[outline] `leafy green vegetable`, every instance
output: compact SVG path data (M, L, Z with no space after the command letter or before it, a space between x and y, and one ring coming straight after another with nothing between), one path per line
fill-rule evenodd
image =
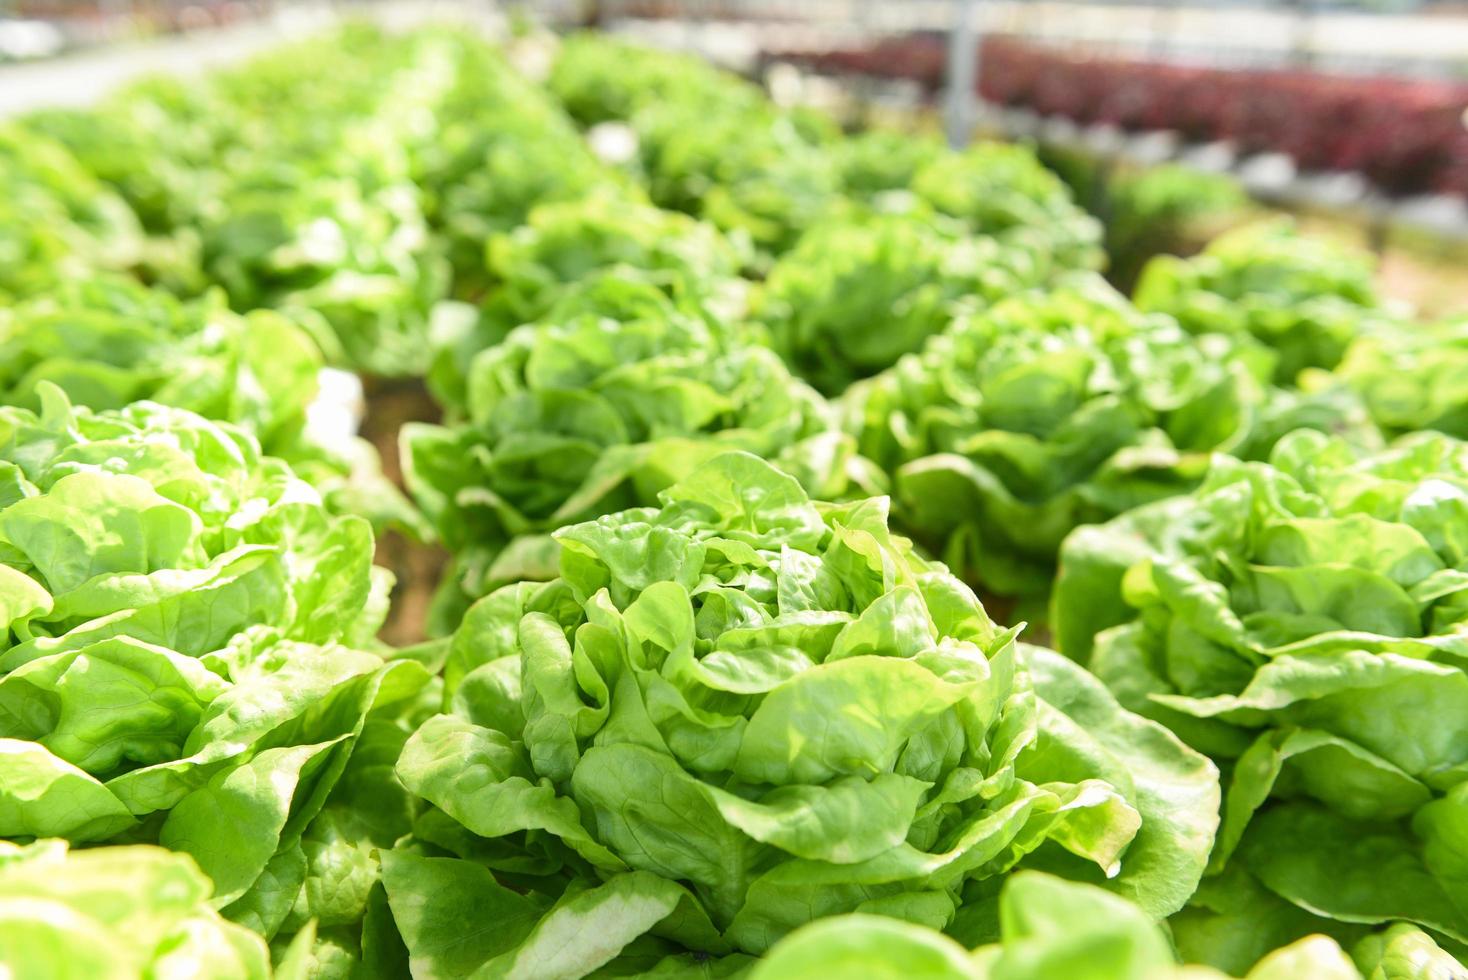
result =
M46 840L22 847L0 841L0 970L17 980L48 978L103 978L121 980L145 976L188 975L247 980L267 980L271 975L270 957L261 937L221 917L210 904L210 882L188 856L149 846L113 847L68 852L64 841Z
M718 452L741 448L776 460L815 492L831 497L846 494L850 478L866 477L821 396L794 378L774 354L675 306L653 282L615 272L592 280L563 298L559 316L515 329L501 344L477 354L469 370L465 423L457 426L410 425L403 432L405 472L414 496L456 558L456 575L445 585L473 599L506 582L554 577L557 551L548 534L560 526L655 500L657 493Z
M72 157L62 145L14 124L0 127L0 172L4 177L8 198L33 202L38 208L51 207L63 223L71 223L80 234L72 237L72 244L86 249L90 260L105 268L124 269L137 260L142 244L142 232L135 214L117 194L110 192Z
M576 128L551 95L517 74L494 49L471 43L458 47L454 83L438 105L436 138L422 146L415 157L415 179L422 191L424 212L435 232L444 237L454 271L456 294L476 299L488 286L484 261L484 241L523 224L536 204L574 200L617 181L617 175L593 156Z
M72 158L63 146L38 134L10 125L0 127L0 179L6 188L5 199L0 205L0 244L5 259L0 265L0 300L23 298L77 279L98 268L120 271L129 269L140 260L144 237L135 216L121 198L110 192Z
M210 277L228 289L232 304L247 309L263 306L306 307L324 315L341 344L340 358L380 374L421 373L427 366L426 328L429 307L448 291L447 263L428 249L427 229L414 211L416 204L410 187L387 187L368 195L354 182L313 178L302 188L303 177L263 173L239 181L233 188L224 216L204 229L203 261Z
M823 127L817 135L800 126L799 120L765 105L721 111L695 99L648 106L631 119L638 136L651 197L657 204L699 215L729 234L746 234L762 252L778 255L788 250L804 231L839 204L840 175L835 158L824 144L829 131Z
M564 40L547 79L547 87L576 121L586 127L602 122L631 120L640 109L666 102L701 103L716 111L758 107L766 99L757 87L733 75L715 69L705 61L693 56L648 48L604 35L581 33Z
M915 174L911 190L938 211L967 221L975 231L1049 261L1045 273L1099 268L1104 261L1100 224L1075 204L1062 180L1041 165L1031 150L1018 144L978 143L961 152L941 155Z
M1110 176L1104 188L1105 247L1108 257L1108 273L1114 283L1133 285L1146 262L1159 254L1186 254L1218 231L1237 223L1248 211L1249 198L1233 176L1180 165L1163 165Z
M734 316L743 308L743 284L737 278L741 252L711 225L650 205L637 194L612 185L586 197L533 207L524 224L491 238L485 247L490 294L480 311L454 304L441 304L432 336L434 352L429 384L452 416L465 414L470 364L478 354L501 343L513 328L540 320L588 312L613 314L621 318L647 305L649 284L681 306L711 317L713 308ZM631 290L598 284L619 277L639 280Z
M228 312L217 294L196 302L185 302L119 275L77 282L0 312L0 391L5 403L38 409L37 387L45 381L59 385L75 403L101 410L120 409L132 402L147 399L195 411L214 419L242 424L273 450L288 444L304 426L307 408L317 393L321 356L307 331L279 314L261 310L243 317Z
M883 190L906 190L921 169L949 155L936 140L877 134L845 139L828 116L811 110L779 108L756 87L701 60L642 48L596 35L578 35L563 44L548 83L576 121L588 126L612 122L626 123L638 142L633 174L643 182L656 205L702 217L734 237L747 238L756 246L755 273L794 247L809 230L845 210L849 199L868 200ZM1032 168L1018 194L1035 196L1034 202L1009 206L1026 212L1021 221L1041 218L1048 208L1065 209L1065 190L1022 150ZM987 233L1008 229L1008 223L982 221L974 208L956 213ZM994 169L987 158L957 168L963 180ZM945 205L965 206L962 196L940 195ZM935 194L945 175L933 175ZM1066 216L1084 219L1074 208Z
M842 915L805 926L780 943L750 973L751 980L795 980L816 975L967 980L1039 980L1060 976L1099 980L1221 979L1225 974L1200 966L1179 966L1163 929L1133 905L1094 887L1064 881L1041 873L1026 870L1010 877L997 899L1001 936L971 952L949 938L922 926L861 914ZM1418 930L1400 926L1356 950L1356 964L1332 939L1316 934L1274 951L1247 974L1248 980L1283 980L1305 976L1316 980L1358 980L1362 976L1430 977L1429 969L1452 970L1459 967ZM1385 962L1404 970L1399 974L1377 973Z
M1338 382L1359 393L1373 419L1386 432L1394 436L1422 430L1437 430L1459 438L1468 437L1468 350L1468 319L1429 325L1415 325L1370 333L1354 340L1332 375L1315 374L1304 380L1307 387L1326 388Z
M132 209L145 230L156 235L168 235L197 221L206 206L205 200L223 177L216 165L220 106L209 88L175 77L155 76L123 87L96 105L85 108L50 108L26 115L21 123L28 134L44 134L62 144L91 176L111 187Z
M1040 599L1048 590L1060 541L1076 526L1106 519L1153 500L1188 491L1203 477L1210 451L1258 452L1294 425L1349 426L1351 405L1276 395L1262 389L1225 343L1198 342L1165 317L1140 313L1097 277L1072 277L1050 291L1021 294L979 315L965 316L886 372L851 389L846 399L849 421L863 454L893 474L901 520L956 569L999 594Z
M1134 300L1143 311L1171 313L1190 334L1217 333L1257 343L1261 354L1274 358L1274 377L1282 384L1294 384L1304 368L1332 368L1339 362L1353 339L1384 316L1371 279L1372 269L1366 258L1323 241L1297 234L1288 223L1268 222L1239 228L1214 240L1199 256L1185 260L1169 256L1158 257L1144 269L1135 291Z
M1468 935L1466 599L1468 451L1447 436L1415 434L1383 452L1379 435L1464 429L1460 324L1410 331L1373 290L1367 264L1272 225L1227 236L1195 260L1155 262L1130 305L1098 279L1100 230L1029 149L872 133L849 139L821 112L780 107L756 86L695 59L585 35L562 42L544 86L523 72L540 41L499 50L456 27L394 33L356 24L204 77L129 85L96 109L43 112L0 132L0 975L32 976L445 977L1090 977L1417 978L1457 975ZM372 562L372 517L412 522L362 441L322 434L324 365L427 378L444 419L403 432L407 478L453 558L434 624L453 635L396 653L377 643L390 578ZM1019 643L947 567L927 560L893 525L986 589L1038 606L1060 565L1052 618L1060 653ZM1165 170L1132 185L1122 213L1180 215L1206 198Z
M39 387L50 382L61 388L73 403L100 410L121 409L141 399L187 409L211 419L239 424L259 440L268 454L286 459L325 496L332 509L371 516L379 525L393 522L415 529L422 521L383 475L375 451L365 441L322 431L311 422L321 390L323 359L310 330L280 313L261 309L243 316L229 312L218 292L187 303L121 276L102 276L69 284L0 312L0 402L34 410L40 407Z
M883 498L836 505L813 505L797 481L745 452L717 456L662 493L662 507L635 509L559 530L561 579L508 586L474 605L453 642L445 666L444 710L412 735L397 766L403 783L430 805L387 864L387 895L419 976L511 973L573 977L647 961L669 971L693 958L759 953L808 920L863 911L942 927L958 918L979 929L985 914L970 893L1024 861L1104 884L1159 916L1176 910L1191 893L1213 836L1217 795L1215 770L1157 726L1124 712L1099 684L1056 653L1017 647L962 584L888 531ZM471 927L483 915L506 925L490 934Z
M832 146L831 151L836 155L845 193L860 199L870 199L883 192L908 190L918 172L947 152L941 140L936 135L881 129L874 129L856 133Z
M1307 912L1346 923L1409 921L1461 942L1467 936L1457 842L1463 825L1460 772L1468 771L1458 701L1468 696L1460 636L1464 613L1462 510L1468 497L1468 447L1444 436L1422 433L1374 455L1317 432L1299 431L1279 442L1267 466L1219 458L1197 493L1154 505L1070 537L1062 552L1054 615L1062 650L1090 665L1128 707L1159 720L1231 769L1213 870L1245 869L1264 890Z
M365 779L384 808L395 780L352 752L408 705L429 679L421 665L345 646L369 647L386 608L387 573L372 566L372 535L364 519L331 516L316 493L241 431L147 401L104 413L71 407L56 387L42 384L40 415L13 407L0 413L0 838L62 837L77 843L152 842L190 855L214 883L213 908L271 938L287 924L292 907L305 905L322 926L338 924L314 908L313 881L337 873L316 860L333 840L385 847L408 827L373 830L335 817L334 792L351 793ZM375 863L365 858L360 872L375 878ZM358 929L362 912L339 916Z
M919 212L904 214L857 215L826 222L807 233L795 248L775 263L756 302L755 316L769 325L775 347L796 370L824 392L837 395L852 382L890 367L902 355L918 350L929 336L941 331L961 312L988 304L1040 283L1039 259L1018 249L1006 249L993 239L968 236L960 223Z
M127 195L157 234L171 236L166 248L193 262L194 276L169 268L169 284L222 285L236 310L305 305L326 318L332 360L377 373L422 373L429 353L426 332L429 308L448 291L448 265L429 235L414 179L414 156L440 101L448 96L460 46L439 32L417 32L404 39L359 26L269 52L242 67L208 77L191 92L150 83L108 100L105 125L81 126L72 117L43 114L33 122L27 141L46 131L65 139L95 172ZM141 180L126 169L141 155L157 159ZM282 93L289 93L290 112L281 111Z
M644 272L672 296L705 298L737 274L741 259L738 251L711 226L675 212L664 211L621 193L597 194L581 200L543 205L532 210L525 224L488 242L488 264L495 286L489 309L506 328L532 321L548 313L567 288L599 272L625 266Z
M793 980L815 976L861 976L884 980L906 977L924 980L973 980L985 976L968 951L958 943L929 927L873 915L853 913L816 921L800 928L777 944L750 972L751 980Z

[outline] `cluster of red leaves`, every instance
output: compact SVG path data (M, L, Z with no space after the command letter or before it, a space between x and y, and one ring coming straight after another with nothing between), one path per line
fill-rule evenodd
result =
M1216 68L1096 56L1004 38L987 39L982 50L980 90L989 101L1071 119L1081 124L1108 123L1130 131L1175 130L1192 142L1229 141L1242 153L1279 152L1289 155L1303 171L1359 171L1387 194L1408 194L1435 191L1468 195L1468 131L1463 114L1468 107L1468 83L1400 78L1335 75L1300 70ZM942 86L946 51L942 36L911 35L889 38L863 48L781 53L820 71L911 79L933 92Z

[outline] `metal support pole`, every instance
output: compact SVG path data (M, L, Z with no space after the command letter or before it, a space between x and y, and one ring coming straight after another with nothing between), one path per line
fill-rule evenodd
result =
M979 33L977 25L977 0L954 0L954 20L950 30L947 63L947 89L946 130L949 146L959 150L968 143L975 121L974 111L979 53Z
M1314 67L1314 22L1315 6L1312 0L1287 0L1285 7L1292 15L1290 47L1287 56L1287 66L1297 69Z

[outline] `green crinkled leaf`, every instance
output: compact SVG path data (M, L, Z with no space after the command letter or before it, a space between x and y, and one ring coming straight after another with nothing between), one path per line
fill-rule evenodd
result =
M218 891L215 901L222 906L244 894L266 868L280 842L299 789L325 764L339 741L267 750L236 769L228 770L184 798L171 810L159 833L160 844L192 855L216 884ZM221 839L214 831L221 826L237 828L238 839Z
M907 923L878 916L855 914L814 923L790 935L761 960L751 974L752 980L793 980L819 974L848 974L879 978L922 978L926 980L963 980L981 976L964 948L940 934Z
M1404 918L1463 942L1463 916L1453 891L1428 867L1413 840L1389 825L1355 823L1333 812L1311 804L1279 805L1257 816L1239 852L1251 870L1266 887L1309 912L1346 922L1376 924Z
M536 779L521 751L499 732L468 725L449 716L436 716L417 731L407 744L397 765L398 776L411 791L433 802L481 836L495 837L521 830L542 829L550 831L580 850L587 859L612 871L621 867L623 862L585 833L575 803L557 795L553 786Z
M1027 778L1042 782L1090 772L1111 780L1141 815L1141 825L1121 856L1119 875L1104 883L1107 888L1128 898L1153 916L1162 917L1180 909L1197 886L1217 831L1218 777L1214 765L1185 746L1160 725L1124 711L1098 681L1066 659L1041 648L1025 647L1026 659L1042 704L1037 742L1029 756L1020 756L1019 772Z
M499 884L489 870L471 862L447 858L428 858L397 850L383 853L383 879L394 920L407 946L414 975L429 978L465 977L497 954L515 948L529 933L544 910L528 899Z
M132 826L134 821L129 808L102 784L82 770L53 755L43 746L31 741L7 738L0 740L0 765L6 774L0 788L0 829L5 837L63 837L86 842L104 840Z
M19 977L67 976L124 977L195 970L213 976L265 980L271 976L270 961L262 938L219 917L209 905L210 883L188 857L151 846L103 847L69 852L59 841L39 841L23 849L0 849L0 963Z

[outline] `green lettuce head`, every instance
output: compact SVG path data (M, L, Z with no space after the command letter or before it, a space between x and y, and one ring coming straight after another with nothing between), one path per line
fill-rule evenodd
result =
M444 237L454 271L456 295L473 300L487 285L484 252L485 240L523 224L536 204L578 199L620 176L596 158L577 128L553 97L516 71L496 49L472 41L461 46L455 80L437 112L438 127L433 139L423 144L414 176L422 191L425 213L436 233Z
M713 66L704 58L630 43L603 33L579 33L562 41L546 86L578 123L588 126L603 122L631 120L642 108L670 102L704 105L711 114L752 109L767 104L767 97L757 85Z
M1024 249L1010 249L989 238L966 235L955 221L918 212L849 216L824 222L803 236L797 246L774 265L757 297L756 315L769 326L774 345L798 373L827 394L839 394L853 382L892 366L902 355L919 350L927 338L943 330L963 311L988 304L1041 282L1040 261Z
M189 857L150 846L109 847L69 852L64 841L48 840L20 847L0 840L0 973L21 980L68 976L124 979L148 976L207 976L224 980L267 980L271 975L270 955L261 937L221 917L210 904L211 884Z
M1338 383L1358 393L1374 421L1392 437L1420 430L1435 430L1460 438L1468 438L1468 318L1433 324L1414 324L1364 335L1353 341L1333 373L1316 372L1307 379L1306 387L1324 389Z
M427 227L417 209L416 190L407 183L369 190L349 179L293 175L282 187L280 173L268 172L240 177L229 189L227 207L203 228L203 260L210 278L226 287L235 308L302 307L316 311L331 325L332 360L365 371L386 375L420 373L426 369L428 310L447 293L449 266L429 240Z
M1162 721L1230 771L1211 878L1190 912L1194 932L1179 932L1180 944L1221 928L1207 922L1242 918L1246 936L1264 919L1314 930L1406 920L1462 943L1468 936L1463 828L1468 825L1468 694L1463 627L1467 614L1468 445L1437 434L1413 435L1385 452L1365 453L1315 431L1299 431L1279 442L1268 465L1219 458L1197 493L1144 508L1104 526L1079 530L1063 547L1054 616L1061 649L1089 664L1127 706Z
M712 325L708 317L679 308L652 282L615 273L588 282L566 296L553 319L512 330L505 342L478 354L470 365L464 423L451 426L410 425L402 433L408 487L456 557L457 576L448 584L473 599L506 582L554 577L557 557L548 533L563 525L654 501L657 493L715 454L741 448L777 461L813 491L830 497L847 493L848 476L867 478L822 397L789 373L774 352Z
M215 166L216 141L226 113L209 86L177 76L157 74L123 85L99 102L81 107L49 107L23 116L22 125L28 134L42 134L64 145L88 174L123 197L147 232L164 236L191 224L207 209L210 192L220 186L224 176ZM90 189L85 182L77 187L84 193Z
M1197 246L1248 215L1249 198L1239 181L1230 174L1200 170L1180 163L1151 166L1120 176L1111 175L1088 154L1078 157L1087 189L1078 191L1078 196L1104 196L1108 278L1119 284L1134 284L1145 263L1160 254L1190 254ZM1097 185L1106 180L1104 191Z
M0 272L0 300L9 303L21 298L41 294L65 282L85 277L90 271L90 265L76 241L85 235L69 224L49 199L13 200L0 201L0 247L9 258Z
M110 270L125 270L140 260L144 237L138 218L125 201L88 171L61 143L24 126L11 124L0 126L0 175L11 203L33 206L37 215L46 213L65 228L64 235L89 265Z
M130 268L140 260L144 239L136 217L121 199L92 176L61 145L42 134L11 125L0 126L0 181L7 188L0 209L0 301L8 302L33 296L94 274L99 269L122 271Z
M917 171L910 187L917 196L942 213L965 220L975 232L997 238L1002 244L1018 246L1046 261L1046 274L1082 269L1099 269L1104 263L1101 224L1075 204L1067 187L1056 174L1044 167L1029 148L1018 144L976 143L961 153L945 153Z
M759 954L808 921L852 911L978 934L992 926L992 893L1012 868L1029 864L1103 884L1159 916L1175 911L1193 890L1217 820L1215 770L1159 727L1122 711L1099 683L1057 653L1015 645L1016 630L996 627L967 587L888 531L885 497L837 505L813 503L796 480L747 453L715 457L660 495L661 506L630 510L560 530L561 577L551 583L508 586L476 604L454 639L445 664L445 709L410 738L397 774L425 803L414 837L385 858L387 896L420 975L529 970L553 956L562 977L583 976L597 968L690 969L717 956ZM480 921L502 925L450 951L437 937L485 932Z
M638 134L651 197L659 205L701 216L730 235L746 235L764 255L779 255L790 248L804 231L841 202L838 162L820 137L828 134L803 131L794 118L768 104L719 112L698 101L654 105L641 111L631 122Z
M871 129L854 134L837 142L832 149L840 170L843 188L847 194L861 200L869 200L884 192L908 190L918 172L949 152L939 137L929 133L916 133L899 130Z
M485 248L490 293L479 310L457 303L441 304L430 334L433 349L429 383L451 416L462 414L470 363L479 353L500 344L512 329L527 323L564 317L570 312L600 311L609 302L618 311L624 303L599 284L608 279L635 279L654 286L681 307L703 311L712 305L731 318L742 312L744 287L737 276L742 254L710 224L650 205L637 191L609 184L585 198L547 203L533 208L525 224L490 238Z
M99 413L71 407L57 388L43 385L40 412L0 408L0 838L58 837L78 844L151 843L189 854L214 883L213 907L268 937L292 932L311 919L346 931L344 942L356 943L377 868L370 847L387 845L408 827L393 824L394 780L379 758L403 743L395 712L428 682L422 666L366 651L386 609L386 580L371 565L373 536L365 520L332 516L313 489L239 430L149 402ZM360 812L339 802L371 797L376 809Z
M712 226L682 214L664 211L618 189L574 201L549 203L533 209L525 224L488 242L487 259L494 286L486 314L496 323L508 328L538 319L548 313L569 287L600 272L626 266L648 276L672 296L693 299L708 297L737 275L742 260L739 251Z
M60 387L72 403L96 410L118 410L142 399L189 410L210 419L237 424L257 439L267 454L290 461L296 473L322 492L333 511L369 515L377 526L393 522L417 531L422 519L383 475L375 450L365 441L311 422L322 407L323 357L316 341L327 328L321 318L302 311L297 318L267 309L240 315L228 311L218 290L199 300L185 301L122 276L98 276L64 284L42 296L0 311L0 402L33 410L41 406L40 388L49 383Z
M861 452L893 474L900 515L920 540L940 550L948 564L997 594L1040 599L1048 591L1060 542L1075 526L1101 521L1153 500L1188 491L1201 479L1214 449L1250 454L1267 449L1279 432L1303 425L1354 429L1357 406L1335 394L1306 398L1266 391L1219 337L1200 343L1167 318L1140 313L1098 277L1079 276L1047 292L1024 293L978 315L963 318L884 374L851 389L846 399L848 427L858 435Z
M457 65L452 42L426 30L401 37L360 24L267 53L242 67L213 77L210 84L229 129L219 133L214 168L226 177L196 222L205 273L227 290L234 308L303 307L317 311L331 327L331 360L356 370L385 375L422 375L428 361L427 325L430 308L447 294L451 267L429 230L414 172L417 147L433 137L435 114L451 88ZM282 92L290 92L291 112L280 112Z
M193 410L211 419L241 424L276 454L304 427L307 408L317 393L322 357L307 330L280 314L262 309L242 317L227 311L218 292L199 301L184 301L121 276L99 276L72 283L0 312L0 390L6 404L39 408L38 387L47 381L61 387L74 403L98 410L118 409L144 399Z
M1144 268L1133 297L1144 311L1170 313L1190 334L1223 334L1256 345L1259 356L1272 360L1275 380L1293 386L1305 368L1334 368L1354 338L1384 318L1372 281L1372 267L1366 259L1322 240L1298 235L1288 223L1272 222L1243 227L1216 238L1200 255L1187 259L1160 255Z
M584 311L601 312L607 303L621 311L622 299L606 296L605 280L634 279L656 288L682 308L718 308L735 318L744 308L744 286L738 275L744 254L710 224L650 205L639 190L606 181L594 193L568 201L550 201L532 208L524 224L490 238L484 248L489 294L478 311L460 304L442 304L439 321L433 330L433 363L428 382L451 416L463 414L471 362L481 352L500 344L514 327Z

